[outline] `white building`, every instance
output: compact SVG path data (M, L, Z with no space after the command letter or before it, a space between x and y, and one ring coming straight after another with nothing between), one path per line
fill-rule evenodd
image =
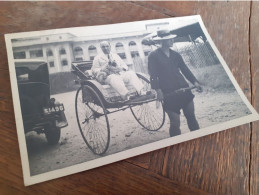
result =
M144 31L131 32L120 34L115 34L92 36L88 36L80 37L70 33L54 34L28 38L16 39L12 39L14 59L30 59L35 58L47 61L49 66L49 72L52 73L70 71L72 61L78 61L93 60L94 58L101 50L99 43L105 40L109 41L111 44L111 50L119 55L132 70L144 72L147 70L146 63L148 54L151 50L151 46L146 46L141 43L144 37L149 33L154 31L162 26L166 27L170 24L168 22L164 23L147 24Z

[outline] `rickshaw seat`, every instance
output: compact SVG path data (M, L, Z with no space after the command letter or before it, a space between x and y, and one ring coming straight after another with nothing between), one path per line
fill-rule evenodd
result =
M98 89L106 100L111 102L122 101L122 99L119 93L113 88L110 85L106 84L102 84L96 80L94 80L96 79L88 81L90 82ZM131 95L136 95L137 93L135 89L132 85L128 84L125 84L126 87L129 91Z

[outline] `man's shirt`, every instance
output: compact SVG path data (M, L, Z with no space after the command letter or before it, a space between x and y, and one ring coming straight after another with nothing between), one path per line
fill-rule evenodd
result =
M108 54L100 53L102 54L99 54L94 58L93 65L91 69L92 71L96 73L96 72L100 71L100 69L106 66L109 66L109 61L115 61L117 65L117 67L124 68L122 69L128 70L128 67L125 62L121 59L119 55L115 53L110 53L108 57Z
M154 89L161 89L165 92L173 91L181 88L185 88L189 86L183 75L192 83L193 83L197 80L186 65L183 60L180 54L170 49L169 56L169 57L160 49L162 48L159 48L152 52L151 52L148 58L148 66L151 82L151 87Z

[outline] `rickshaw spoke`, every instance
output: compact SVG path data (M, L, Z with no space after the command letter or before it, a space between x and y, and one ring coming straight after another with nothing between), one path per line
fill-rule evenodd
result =
M105 143L105 141L102 136L101 131L100 133L99 129L98 127L97 132L99 136L97 137L100 137L102 139L102 143L101 141L100 144ZM97 135L97 134L96 133L96 135Z
M108 119L107 114L103 105L102 101L96 92L91 87L87 86L83 86L84 93L82 95L82 87L77 91L76 100L76 112L78 124L81 134L85 142L90 149L93 153L101 155L101 154L105 153L108 148L110 139L110 132ZM82 102L83 99L86 102Z
M103 137L104 136L106 136L101 133L102 129L106 126L105 125L99 122L97 122L93 120L92 120L90 124L89 125L89 129L91 129L91 136L89 136L90 144L94 150L96 150L97 153L99 153L98 150L98 148L105 148L105 144L104 146L105 141ZM101 139L100 142L96 142L93 140L99 140L97 139ZM87 136L89 135L85 134L86 137L89 137ZM97 147L97 151L96 149ZM94 137L91 137L92 136Z
M133 115L140 125L146 129L152 131L156 131L160 129L163 125L165 120L165 113L162 106L159 107L161 108L156 108L156 100L152 101L148 101L142 104L133 106L130 106L131 111ZM150 83L148 79L140 75L138 75L141 80L142 78L142 81L144 85L145 90L148 92L148 91L155 95L155 91L151 89Z

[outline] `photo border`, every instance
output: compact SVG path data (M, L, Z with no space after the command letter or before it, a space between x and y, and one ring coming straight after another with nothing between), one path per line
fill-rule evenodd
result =
M12 46L11 39L18 38L22 38L36 36L40 36L48 34L67 32L69 28L39 31L28 32L8 34L5 34L5 38L7 50L10 78L16 125L20 151L25 186L26 186L61 177L98 167L115 162L138 155L149 152L186 141L201 137L251 122L259 119L259 115L247 99L245 95L235 79L229 68L219 52L207 31L200 15L195 15L193 16L177 17L171 18L157 19L123 23L112 24L96 26L82 27L72 27L73 29L88 28L90 32L92 27L93 29L104 28L120 25L129 25L132 23L143 23L149 21L157 21L155 22L167 21L171 19L177 19L182 18L189 19L197 19L207 39L220 62L238 93L241 98L252 114L215 125L200 129L196 131L165 139L140 146L110 155L67 167L33 176L30 176L30 170L28 158L28 153L27 149L23 123L21 110L18 89L15 69Z

